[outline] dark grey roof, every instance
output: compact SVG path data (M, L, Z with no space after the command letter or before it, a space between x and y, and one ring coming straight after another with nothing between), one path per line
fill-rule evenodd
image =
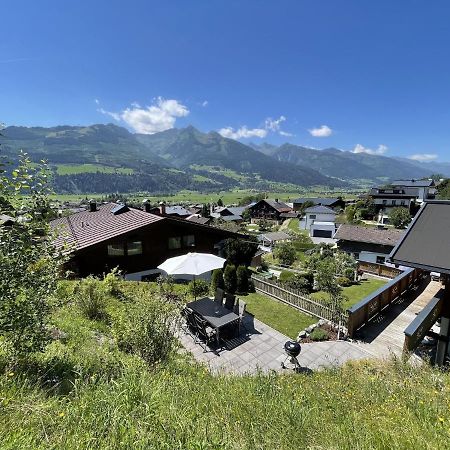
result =
M166 206L165 210L166 212L166 214L173 215L181 215L179 216L191 215L191 212L184 208L184 207L177 205L173 206Z
M285 212L280 214L280 217L283 218L297 218L299 215L299 213L298 213L294 211L290 212Z
M231 212L234 215L241 216L247 208L248 207L242 206L244 207L227 207L227 210Z
M235 221L241 221L243 220L242 216L238 215L229 215L227 216L221 216L220 219L228 222Z
M292 210L293 209L283 202L273 200L269 199L265 199L260 201L265 202L269 205L275 209L280 212L287 212Z
M336 215L336 212L332 209L328 207L320 205L316 206L315 206L305 209L304 213L310 213L327 214L331 214Z
M450 201L430 201L424 203L403 237L391 253L390 258L393 262L412 267L423 268L427 270L448 273L450 273Z
M258 239L261 240L265 239L273 242L274 241L291 239L290 235L284 232L280 231L276 232L271 232L263 233L258 236Z
M411 179L413 180L396 180L391 183L391 184L395 186L416 187L426 187L433 186L435 185L433 180L417 180Z
M193 215L188 217L187 216L186 220L192 222L205 225L209 223L211 220L210 218L204 217L199 217L195 215Z
M394 247L404 234L404 230L377 228L366 227L347 224L342 224L334 235L334 239L347 241L368 243L372 244L385 245Z
M341 202L341 199L337 198L298 198L294 200L293 201L294 204L303 204L307 202L311 202L315 205L321 205L328 206L333 205L338 202Z
M394 187L393 188L389 187L390 188L372 188L369 192L369 196L374 196L386 198L415 198L419 196L418 188Z

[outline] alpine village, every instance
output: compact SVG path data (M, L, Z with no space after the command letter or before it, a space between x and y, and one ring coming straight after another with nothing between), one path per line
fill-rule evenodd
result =
M383 2L364 7L356 2L286 3L245 2L120 2L42 3L20 1L4 9L1 53L0 126L0 449L450 449L450 144L448 123L440 122L439 99L450 95L437 72L449 75L447 6L443 1L432 5ZM423 71L414 57L390 56L391 46L419 50L434 71ZM437 126L428 128L423 113L405 99L423 90L431 97L421 105ZM379 56L377 44L392 67L375 81L368 69ZM337 51L333 67L308 53L325 45ZM427 87L408 78L399 62L426 78ZM362 111L358 96L370 96L375 111ZM262 66L255 54L265 47L273 61ZM391 88L399 76L405 85L401 100ZM88 91L91 112L84 114L80 105ZM255 128L239 125L267 115ZM316 95L294 94L310 85ZM391 141L390 147L373 143L370 148L359 143ZM26 22L13 32L17 14ZM373 37L378 26L390 37ZM342 64L356 58L354 72ZM269 108L287 113L269 116ZM221 32L233 49L215 35ZM393 104L404 101L401 111Z

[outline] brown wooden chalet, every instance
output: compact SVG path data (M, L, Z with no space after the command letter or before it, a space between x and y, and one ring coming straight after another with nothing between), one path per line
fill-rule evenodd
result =
M292 208L283 202L281 202L277 199L273 200L268 199L264 199L249 207L249 209L252 222L258 221L264 219L278 222L283 220L282 214L292 212Z
M156 267L168 258L192 252L203 252L220 254L223 242L227 238L239 236L235 233L176 218L156 215L145 211L114 203L103 204L98 207L92 202L89 210L51 221L51 227L56 233L56 245L61 246L66 245L73 255L67 267L81 277L90 274L102 274L118 266L126 274L135 274L129 278L138 279L156 272Z

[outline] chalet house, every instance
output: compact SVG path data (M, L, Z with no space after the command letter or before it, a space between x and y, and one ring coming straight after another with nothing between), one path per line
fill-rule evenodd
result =
M305 203L312 204L314 207L319 205L324 206L335 209L345 209L345 201L340 198L298 198L293 201L293 209L296 211L300 211Z
M119 267L129 279L140 280L144 277L158 273L157 266L168 258L191 252L220 253L224 239L239 236L231 232L181 219L153 214L121 204L109 203L99 206L92 202L89 210L53 220L50 225L57 235L56 244L60 246L67 245L72 254L68 267L81 277L90 274L101 274L109 271L115 267Z
M274 200L264 199L259 201L253 205L249 207L252 224L260 220L264 219L270 221L274 221L280 224L284 219L280 216L284 213L292 212L292 208L283 202L281 202L277 199Z
M332 238L336 230L336 212L332 209L325 206L320 205L307 208L304 212L304 217L300 222L300 229L308 230L311 237L326 238Z
M372 263L385 264L391 252L404 234L405 230L389 229L382 227L372 228L347 224L342 224L333 237L337 240L337 245L339 249L353 255L358 260Z
M242 216L244 212L247 208L245 207L216 207L213 212L211 212L210 216L216 219L221 219L227 222L242 222L243 218Z
M192 212L182 206L176 205L172 206L168 206L161 202L159 207L150 207L149 201L144 201L144 207L145 211L154 214L164 216L169 216L177 218L181 218L184 219L192 215Z
M424 201L434 199L436 194L436 186L434 180L416 180L396 180L392 182L392 186L416 190L416 203L422 204Z

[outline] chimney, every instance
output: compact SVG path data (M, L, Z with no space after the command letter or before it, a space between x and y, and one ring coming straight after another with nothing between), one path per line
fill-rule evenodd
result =
M91 199L90 201L89 199L89 208L90 212L94 212L97 211L97 208L95 200Z
M164 216L166 213L166 207L165 202L160 202L159 204L160 214Z
M275 201L277 204L279 199L277 197L276 199L275 197Z
M147 199L146 198L143 202L143 207L144 211L149 213L151 208L151 205L149 200Z

